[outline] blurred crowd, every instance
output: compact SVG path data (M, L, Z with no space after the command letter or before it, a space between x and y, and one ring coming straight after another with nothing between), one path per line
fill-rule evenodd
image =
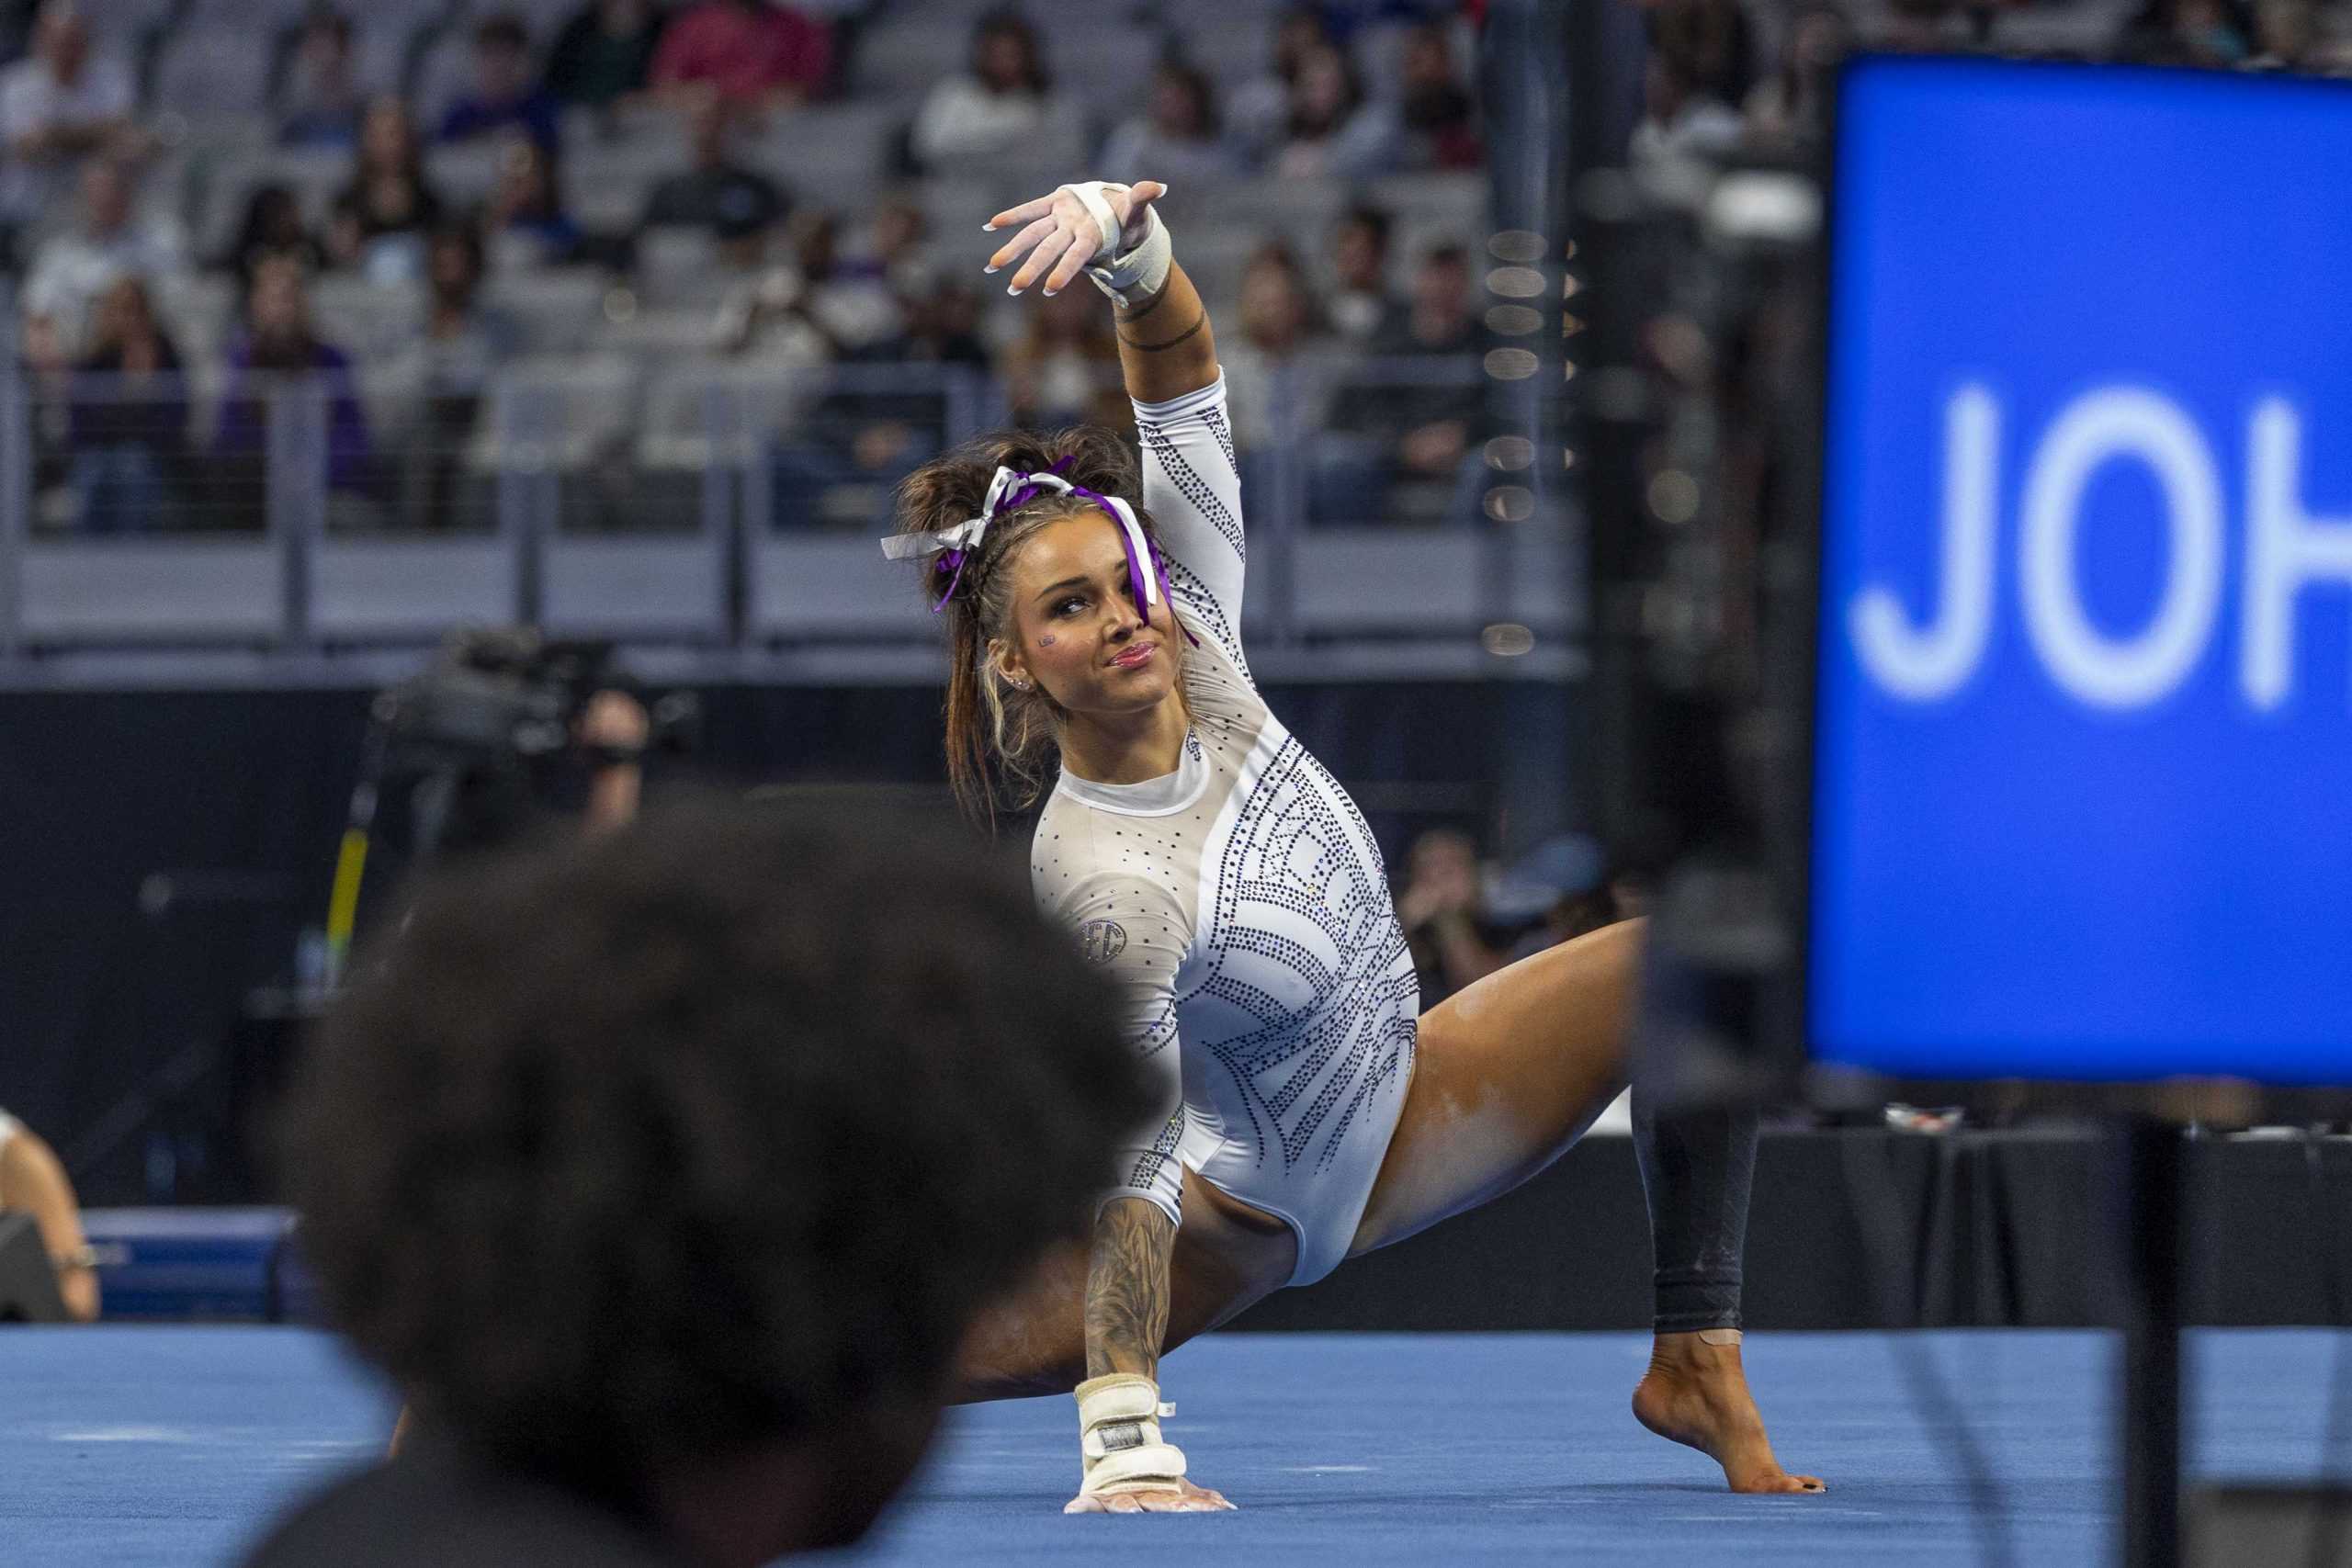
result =
M1889 0L1867 6L1857 0L1795 0L1770 6L1742 0L1643 0L1649 44L1641 113L1630 152L1636 167L1668 195L1692 188L1695 177L1726 159L1801 157L1815 149L1825 130L1831 78L1837 61L1851 48L1924 52L2003 51L2196 66L2352 75L2352 10L2338 0Z
M322 3L241 35L216 24L244 0L155 0L147 27L101 34L97 11L54 0L17 19L23 55L0 70L0 215L16 285L18 365L32 400L37 526L93 532L261 525L288 466L325 467L331 525L483 526L495 515L495 476L527 434L582 485L650 462L690 475L711 461L707 387L769 376L783 391L742 404L770 473L776 521L867 525L877 492L977 421L1128 423L1107 311L1091 288L1011 302L981 284L972 217L1080 174L1167 182L1180 253L1216 307L1246 446L1260 454L1333 406L1306 491L1329 514L1443 516L1469 482L1480 416L1470 254L1485 197L1475 13L1435 0L1188 8L1125 21L1100 42L1119 66L1093 66L1082 8L983 12L945 3L801 8L767 0L570 0L555 8L436 7L385 77L381 18ZM1396 358L1452 368L1372 400L1340 396L1349 367ZM199 68L243 69L267 54L248 105ZM312 403L288 412L289 372Z
M0 245L13 287L37 527L83 531L258 526L321 474L329 526L475 528L500 517L502 475L553 474L566 526L693 525L702 476L719 460L759 470L771 524L867 527L888 487L949 441L993 423L1127 422L1106 312L1090 289L1014 301L982 285L978 219L1077 175L1163 180L1181 256L1214 308L1253 496L1320 522L1442 523L1476 517L1486 415L1477 306L1488 130L1476 89L1482 0L1142 0L1113 9L1066 0L981 12L962 0L396 0L364 12L326 0L0 0ZM1631 158L1657 189L1698 190L1722 160L1803 154L1818 138L1832 64L1846 47L2067 49L2219 65L2329 71L2352 64L2342 8L2298 0L1642 0L1649 43Z

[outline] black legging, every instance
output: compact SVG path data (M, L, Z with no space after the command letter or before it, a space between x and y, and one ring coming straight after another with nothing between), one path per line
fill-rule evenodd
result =
M1679 1111L1660 1116L1637 1087L1632 1106L1635 1149L1646 1196L1654 1247L1656 1333L1678 1333L1741 1326L1742 1258L1758 1132L1758 1115L1753 1109Z

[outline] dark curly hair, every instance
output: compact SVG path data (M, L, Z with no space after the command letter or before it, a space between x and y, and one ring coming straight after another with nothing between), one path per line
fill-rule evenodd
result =
M969 1319L1058 1238L1081 1234L1088 1198L1109 1181L1114 1144L1148 1113L1108 998L1062 934L1042 924L1017 876L954 831L894 816L695 803L601 838L465 863L421 890L412 917L331 1012L288 1115L287 1144L305 1250L337 1325L408 1394L422 1418L531 1470L602 1488L624 1487L656 1465L826 1433L877 1407L937 1408Z
M1024 693L1004 682L989 657L989 641L1006 635L1012 622L1012 574L1005 569L1024 543L1046 524L1074 513L1100 513L1091 501L1049 491L993 522L978 550L958 567L934 556L922 579L928 602L944 604L951 660L944 717L947 769L957 800L977 822L992 826L1001 803L1017 811L1035 803L1049 784L1055 729L1066 714L1042 687ZM1055 468L1077 486L1127 500L1153 548L1159 548L1157 528L1140 501L1140 466L1136 453L1120 434L1098 426L1075 426L1053 432L1010 431L974 439L920 467L900 482L896 496L896 531L923 533L950 528L978 514L999 466L1033 473Z

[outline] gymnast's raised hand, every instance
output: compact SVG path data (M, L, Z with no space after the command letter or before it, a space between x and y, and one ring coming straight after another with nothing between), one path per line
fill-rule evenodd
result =
M1139 246L1150 236L1149 205L1167 193L1165 185L1147 180L1129 186L1102 181L1058 187L1055 192L997 213L985 227L991 232L1017 230L990 257L985 270L992 275L1019 264L1008 285L1008 293L1020 295L1042 280L1046 295L1056 294L1074 281L1083 268ZM1105 215L1117 225L1115 233L1105 233Z

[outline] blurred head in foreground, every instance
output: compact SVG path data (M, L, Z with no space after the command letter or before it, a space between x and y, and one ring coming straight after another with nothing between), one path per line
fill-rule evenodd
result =
M973 1315L1057 1240L1080 1233L1118 1134L1147 1111L1105 999L1012 873L923 821L702 803L599 838L468 864L420 894L413 917L334 1010L289 1120L289 1153L309 1258L337 1325L411 1399L422 1434L395 1460L308 1506L254 1562L471 1562L510 1536L547 1551L566 1527L604 1529L667 1562L742 1565L857 1538L911 1471L950 1393L953 1355ZM567 1545L553 1562L607 1562Z

